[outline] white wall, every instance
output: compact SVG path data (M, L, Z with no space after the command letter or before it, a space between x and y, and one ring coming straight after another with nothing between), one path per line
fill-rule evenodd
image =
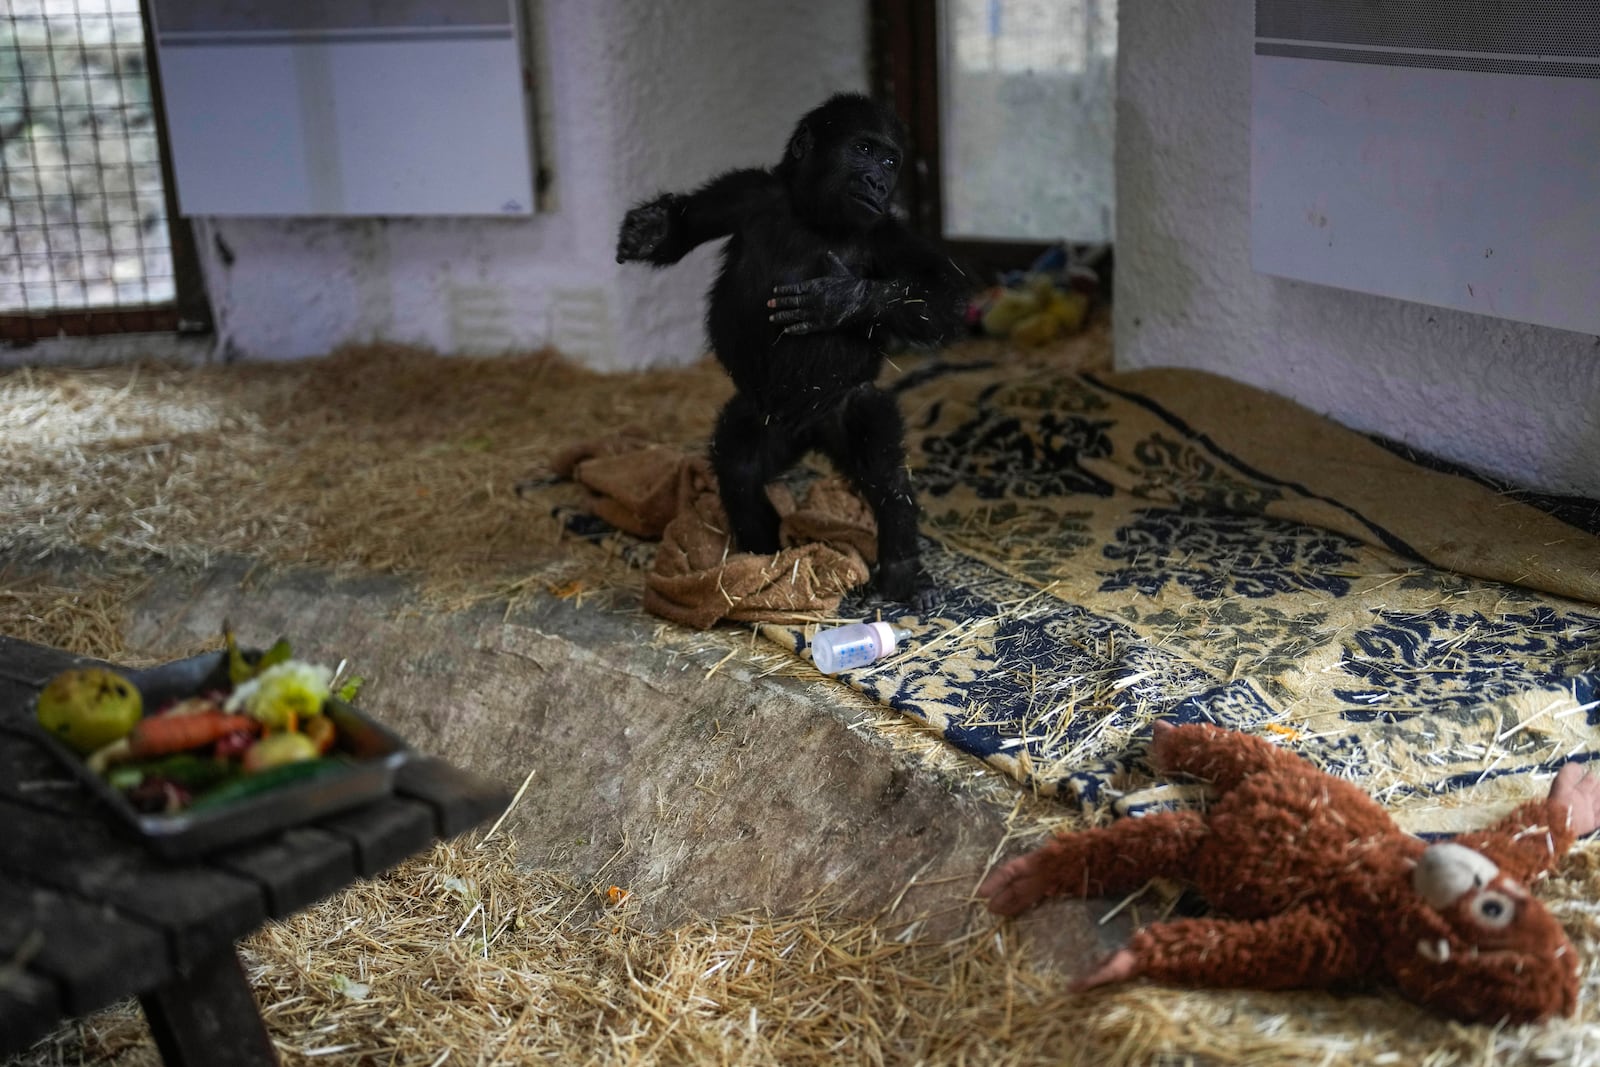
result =
M1253 5L1235 0L1167 0L1120 5L1117 132L1117 366L1184 366L1210 370L1286 395L1353 427L1386 435L1529 487L1600 497L1600 338L1258 275L1250 268L1249 135Z
M627 205L657 192L687 188L728 167L776 163L794 119L833 91L866 88L868 67L867 16L863 0L827 0L801 5L772 0L708 0L673 5L644 0L538 0L530 5L543 68L538 102L548 165L553 174L553 211L527 219L296 221L211 218L200 227L207 282L218 316L219 339L230 354L253 358L293 358L323 354L341 345L379 340L420 345L448 353L493 353L552 344L594 367L622 368L693 360L704 352L702 303L716 254L705 248L666 272L613 262L617 226Z

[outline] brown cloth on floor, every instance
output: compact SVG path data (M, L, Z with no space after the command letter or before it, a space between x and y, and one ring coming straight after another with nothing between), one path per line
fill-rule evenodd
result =
M629 533L662 541L646 583L644 608L669 620L704 630L723 619L745 622L774 622L836 611L844 593L869 581L868 565L876 556L876 524L867 505L836 477L813 483L798 506L787 489L775 485L768 492L781 517L780 539L784 547L773 556L731 551L728 525L709 460L650 443L631 431L613 436L581 443L562 452L551 464L557 474L574 479L588 490L588 506L596 516Z

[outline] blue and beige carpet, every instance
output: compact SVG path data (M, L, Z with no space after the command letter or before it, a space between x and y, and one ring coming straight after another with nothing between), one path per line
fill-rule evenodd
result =
M1152 720L1207 721L1268 736L1374 792L1414 831L1455 830L1452 811L1465 807L1468 824L1537 792L1563 760L1600 757L1600 509L1582 502L1530 499L1349 431L1275 396L1199 372L1160 370L1120 374L1076 374L1035 366L932 360L893 380L912 433L910 458L921 497L927 563L944 596L934 614L911 619L858 594L841 604L840 616L893 618L915 635L889 659L839 675L839 681L917 720L1033 791L1125 811L1165 801L1183 788L1149 782L1140 760ZM804 657L815 623L762 622L763 634Z

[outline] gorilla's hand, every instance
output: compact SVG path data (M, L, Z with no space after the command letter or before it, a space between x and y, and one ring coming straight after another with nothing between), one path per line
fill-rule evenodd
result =
M829 252L828 257L832 270L828 275L796 283L775 286L766 306L775 311L768 317L771 323L783 326L783 334L806 334L840 329L845 326L867 321L875 315L881 301L884 285L856 277L836 254Z
M672 234L672 218L678 197L670 194L636 207L627 212L621 225L616 252L616 261L620 263L634 261L655 262L659 260L661 250Z

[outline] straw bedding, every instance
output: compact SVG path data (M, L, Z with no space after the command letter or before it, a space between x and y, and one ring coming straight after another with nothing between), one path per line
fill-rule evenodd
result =
M1595 963L1586 964L1580 1019L1505 1032L1444 1022L1388 998L1207 993L1142 986L1071 998L1063 976L1030 960L1009 926L974 911L966 937L932 942L904 927L806 914L727 916L660 932L644 928L603 886L520 868L508 843L460 840L257 934L244 950L270 1028L287 1064L671 1063L1600 1063ZM392 348L292 366L15 371L0 377L0 536L4 558L31 561L0 576L0 630L72 649L126 660L119 611L149 565L195 566L235 552L271 565L308 562L414 575L434 611L486 600L557 594L634 606L647 562L634 539L588 528L606 551L572 546L568 515L582 502L575 486L530 481L563 446L634 423L655 442L692 449L727 389L712 365L602 379L547 354L498 360L442 360ZM1104 423L1088 396L1115 407L1117 382L1069 378L1061 372L1104 365L1104 333L1042 356L967 351L906 362L896 377L916 429L932 560L955 609L911 649L958 663L975 651L1023 697L1030 719L1006 720L996 696L944 735L1041 792L1069 777L1051 769L1050 749L1036 749L1052 708L1104 725L1090 735L1056 734L1107 758L1099 783L1106 798L1137 801L1137 765L1126 756L1143 721L1220 687L1270 706L1254 723L1315 754L1324 730L1292 716L1320 692L1312 676L1336 662L1311 656L1353 632L1326 590L1297 589L1297 612L1252 656L1156 660L1129 671L1129 634L1142 655L1170 655L1174 637L1251 631L1238 617L1253 598L1233 587L1216 598L1195 594L1205 572L1161 556L1168 573L1201 576L1143 593L1106 589L1088 568L1075 579L1056 568L1105 538L1106 521L1037 482L1010 482L1012 491L985 496L985 479L1017 448L1040 463L1110 487L1124 522L1217 484L1197 475L1196 456L1261 502L1260 466L1273 444L1205 441L1211 454L1180 449L1160 483L1121 447L1087 455L1089 463L1058 465L1061 426L1026 425L996 415L1005 389L1035 413L1068 411ZM1363 540L1338 517L1296 515L1334 530L1343 578L1366 595L1387 590L1408 615L1447 606L1502 619L1487 588L1560 611L1567 656L1591 673L1596 643L1585 617L1594 611L1561 595L1457 577ZM19 1062L27 1064L156 1062L136 1010L125 1005L65 1028ZM1583 846L1542 890L1587 960L1600 958L1600 848ZM1039 680L1017 630L1066 612L1092 669ZM849 680L864 700L939 709L948 695L926 679L908 690L911 658ZM1569 742L1531 725L1574 718L1530 706L1497 741L1525 769ZM32 560L93 548L104 566L37 578ZM1041 820L1077 821L1061 806L1021 804L1016 834L1030 838ZM1286 476L1250 529L1282 531ZM1299 691L1276 687L1290 658L1305 662ZM776 640L802 648L804 625L770 626ZM883 727L904 744L929 744L889 716ZM1080 625L1093 612L1128 630ZM1543 748L1515 754L1513 746L1532 734ZM928 762L952 758L948 746L925 749ZM1449 662L1422 663L1418 673L1446 672ZM1440 565L1470 569L1469 559L1433 558Z
M571 366L550 352L502 359L440 359L419 351L375 346L301 364L189 368L157 365L69 370L17 369L0 377L0 548L26 557L86 547L124 558L194 567L227 553L275 564L312 563L418 575L435 606L532 590L581 578L603 585L610 569L600 555L571 553L516 488L582 431L647 421L653 437L672 444L702 439L727 386L713 365L609 378ZM542 504L577 497L556 487L533 494Z
M1062 976L1033 966L1011 930L979 919L968 936L934 944L873 923L840 923L822 910L793 918L737 914L654 933L635 926L626 897L614 905L605 885L574 885L548 873L519 870L509 844L473 838L439 847L378 881L360 885L248 940L242 954L283 1061L292 1067L316 1064L767 1064L1227 1065L1345 1064L1580 1064L1595 1050L1594 1026L1565 1021L1507 1031L1448 1023L1388 998L1345 1000L1322 994L1197 994L1145 985L1083 998L1065 994ZM105 1011L39 1045L23 1064L90 1063L145 1067L157 1063L136 1008ZM1599 872L1590 853L1544 893L1582 944L1593 950L1600 927L1591 899Z

